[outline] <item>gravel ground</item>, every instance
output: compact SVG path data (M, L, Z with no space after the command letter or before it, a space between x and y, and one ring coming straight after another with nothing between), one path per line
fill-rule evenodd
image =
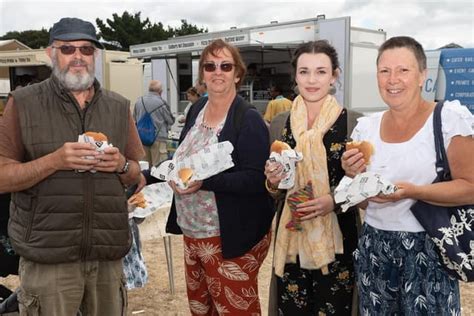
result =
M187 303L185 285L184 281L182 240L180 236L171 236L175 286L175 296L171 295L169 286L163 238L159 238L147 241L143 244L145 258L150 275L149 282L145 288L133 290L129 292L129 315L189 315L189 311ZM269 255L264 262L259 273L259 292L263 315L267 314L269 284L271 269L271 255ZM461 296L462 316L474 316L474 283L461 283Z
M143 288L129 291L129 302L128 315L189 315L189 311L187 301L183 265L184 261L183 256L182 236L172 236L171 238L175 288L175 295L171 295L167 270L167 266L163 238L150 240L143 243L144 255L149 273L149 283ZM261 302L262 311L266 311L271 268L271 259L269 255L262 265L259 276L259 294Z
M189 315L184 281L182 240L181 236L171 236L171 243L174 272L175 294L171 295L170 291L165 252L164 241L162 237L157 237L147 240L147 236L143 236L145 240L143 242L144 255L149 273L149 281L144 288L129 291L128 315ZM259 292L263 314L266 315L268 300L268 292L271 268L271 256L269 255L265 261L261 269L259 279ZM474 283L461 285L462 316L474 316ZM0 278L0 283L4 284L10 288L15 288L18 284L18 278L14 276L6 278Z

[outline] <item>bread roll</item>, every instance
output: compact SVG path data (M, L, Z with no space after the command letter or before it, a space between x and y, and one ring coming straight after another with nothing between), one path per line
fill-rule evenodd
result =
M281 154L282 151L285 150L291 150L291 148L287 143L277 140L275 140L272 144L270 150L272 151L270 152L275 152Z
M372 144L370 142L366 141L353 141L351 142L347 142L346 145L346 150L354 149L355 148L359 150L363 155L363 157L366 163L370 165L370 159L374 152L374 148Z
M186 186L193 174L193 170L190 168L183 168L178 171L178 175L181 180L185 186Z
M129 204L134 205L137 207L144 208L146 208L147 204L146 205L146 200L142 191L131 196L128 201Z
M93 138L95 142L96 141L101 142L108 141L108 139L106 135L102 133L98 132L95 132L90 131L83 133L86 135Z

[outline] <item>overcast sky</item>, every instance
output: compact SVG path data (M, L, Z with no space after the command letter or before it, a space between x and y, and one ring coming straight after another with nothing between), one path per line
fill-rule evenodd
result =
M409 35L421 42L425 49L435 49L446 44L454 42L466 47L474 47L474 0L440 0L436 1L416 0L381 0L361 1L357 0L305 1L260 1L254 0L228 1L183 1L173 0L165 1L131 0L119 1L115 0L49 1L0 0L0 37L9 31L38 30L43 27L48 29L62 17L78 17L95 23L96 17L104 20L112 17L113 12L121 15L125 10L132 14L141 11L142 20L147 17L153 22L161 22L166 26L180 26L180 19L187 19L188 23L207 28L210 32L226 30L233 26L244 27L268 24L272 21L284 22L315 17L319 14L325 14L327 18L350 16L352 26L374 29L384 29L387 33L387 38L399 35Z

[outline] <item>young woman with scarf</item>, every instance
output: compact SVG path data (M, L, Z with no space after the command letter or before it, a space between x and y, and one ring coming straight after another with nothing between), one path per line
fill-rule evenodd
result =
M285 175L281 164L268 161L265 168L267 190L277 199L283 199L276 237L274 257L274 265L277 282L277 291L278 313L285 315L347 315L351 313L353 292L353 265L351 255L356 246L357 232L355 212L349 211L343 214L337 214L332 192L344 174L340 160L345 146L347 131L347 112L330 93L338 78L339 72L339 64L336 50L326 41L321 40L302 44L296 50L292 63L295 81L299 90L299 94L294 101L289 116L284 125L280 138L297 151L303 153L303 160L297 163L295 184L293 188L285 191L277 189L279 183ZM310 185L314 198L298 205L296 209L300 216L301 230L291 230L286 227L292 216L288 199L291 194Z

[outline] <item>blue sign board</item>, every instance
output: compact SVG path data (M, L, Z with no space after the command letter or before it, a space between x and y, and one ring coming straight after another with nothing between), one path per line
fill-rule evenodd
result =
M444 71L445 77L445 92L444 99L449 100L459 100L461 104L466 105L473 114L474 112L474 48L470 48L466 49L441 49L440 64Z

